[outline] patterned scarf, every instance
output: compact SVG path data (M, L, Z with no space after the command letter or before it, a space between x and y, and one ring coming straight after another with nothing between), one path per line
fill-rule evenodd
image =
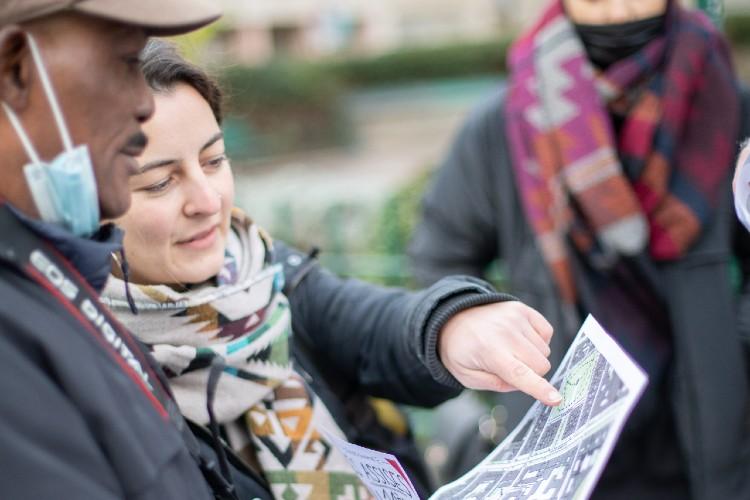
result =
M318 431L323 428L344 439L344 435L326 408L293 369L290 357L291 317L288 300L283 294L283 272L281 266L270 264L270 239L241 212L235 210L223 268L212 282L181 291L165 285L130 285L139 315L133 315L129 309L123 281L111 275L103 293L103 301L132 332L148 345L168 376L178 404L186 417L203 425L209 421L206 405L207 383L211 360L218 355L224 358L226 366L218 382L213 409L217 421L224 426L230 446L251 465L262 469L276 498L332 499L337 498L365 499L372 498L344 458Z
M698 12L684 10L674 1L669 1L664 33L637 53L598 73L592 66L570 20L566 17L560 0L554 0L535 27L517 41L509 52L510 88L506 110L511 154L524 209L537 237L543 255L566 302L575 303L577 295L568 247L568 240L595 267L610 268L621 255L636 255L647 247L653 260L667 260L680 258L697 238L714 208L730 166L739 118L735 82L726 44L705 16ZM613 130L612 116L622 119L618 133Z

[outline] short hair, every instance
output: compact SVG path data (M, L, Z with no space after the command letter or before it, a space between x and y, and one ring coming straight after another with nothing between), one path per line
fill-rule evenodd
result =
M179 83L187 84L196 90L208 103L218 123L222 124L223 114L223 94L217 81L202 69L184 58L174 44L158 38L150 38L141 54L141 67L148 85L156 92L166 93L172 90Z

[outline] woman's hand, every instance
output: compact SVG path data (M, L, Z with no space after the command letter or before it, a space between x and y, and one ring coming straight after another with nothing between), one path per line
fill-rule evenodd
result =
M443 364L454 377L467 388L503 392L519 390L550 406L560 404L561 396L549 382L542 378L549 370L551 366L547 358L550 353L549 343L553 333L552 327L539 312L519 302L510 301L469 308L456 314L444 326L440 333L438 344L438 351Z

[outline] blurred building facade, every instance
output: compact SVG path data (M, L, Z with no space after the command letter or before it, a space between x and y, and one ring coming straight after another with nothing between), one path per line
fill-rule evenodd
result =
M338 54L373 55L402 47L447 43L457 40L483 40L505 36L512 37L535 18L548 0L402 0L245 0L221 0L225 13L219 35L210 50L211 58L243 64L260 64L280 55L312 59ZM709 0L723 3L726 13L750 13L750 0ZM694 5L700 0L683 0L687 4Z
M247 64L259 64L281 54L307 58L323 57L338 53L347 53L367 55L382 53L399 47L447 43L456 40L484 40L506 34L511 36L532 19L546 0L429 0L286 0L221 0L225 10L225 19L216 47L232 61Z

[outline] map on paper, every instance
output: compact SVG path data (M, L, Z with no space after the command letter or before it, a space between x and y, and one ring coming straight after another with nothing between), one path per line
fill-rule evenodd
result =
M579 500L588 498L605 465L626 420L647 384L647 376L607 334L593 317L589 316L583 324L551 382L561 393L563 400L558 407L550 408L536 401L514 431L484 460L464 476L440 489L432 496L430 500L446 500L450 499L473 500L485 499L496 500Z

